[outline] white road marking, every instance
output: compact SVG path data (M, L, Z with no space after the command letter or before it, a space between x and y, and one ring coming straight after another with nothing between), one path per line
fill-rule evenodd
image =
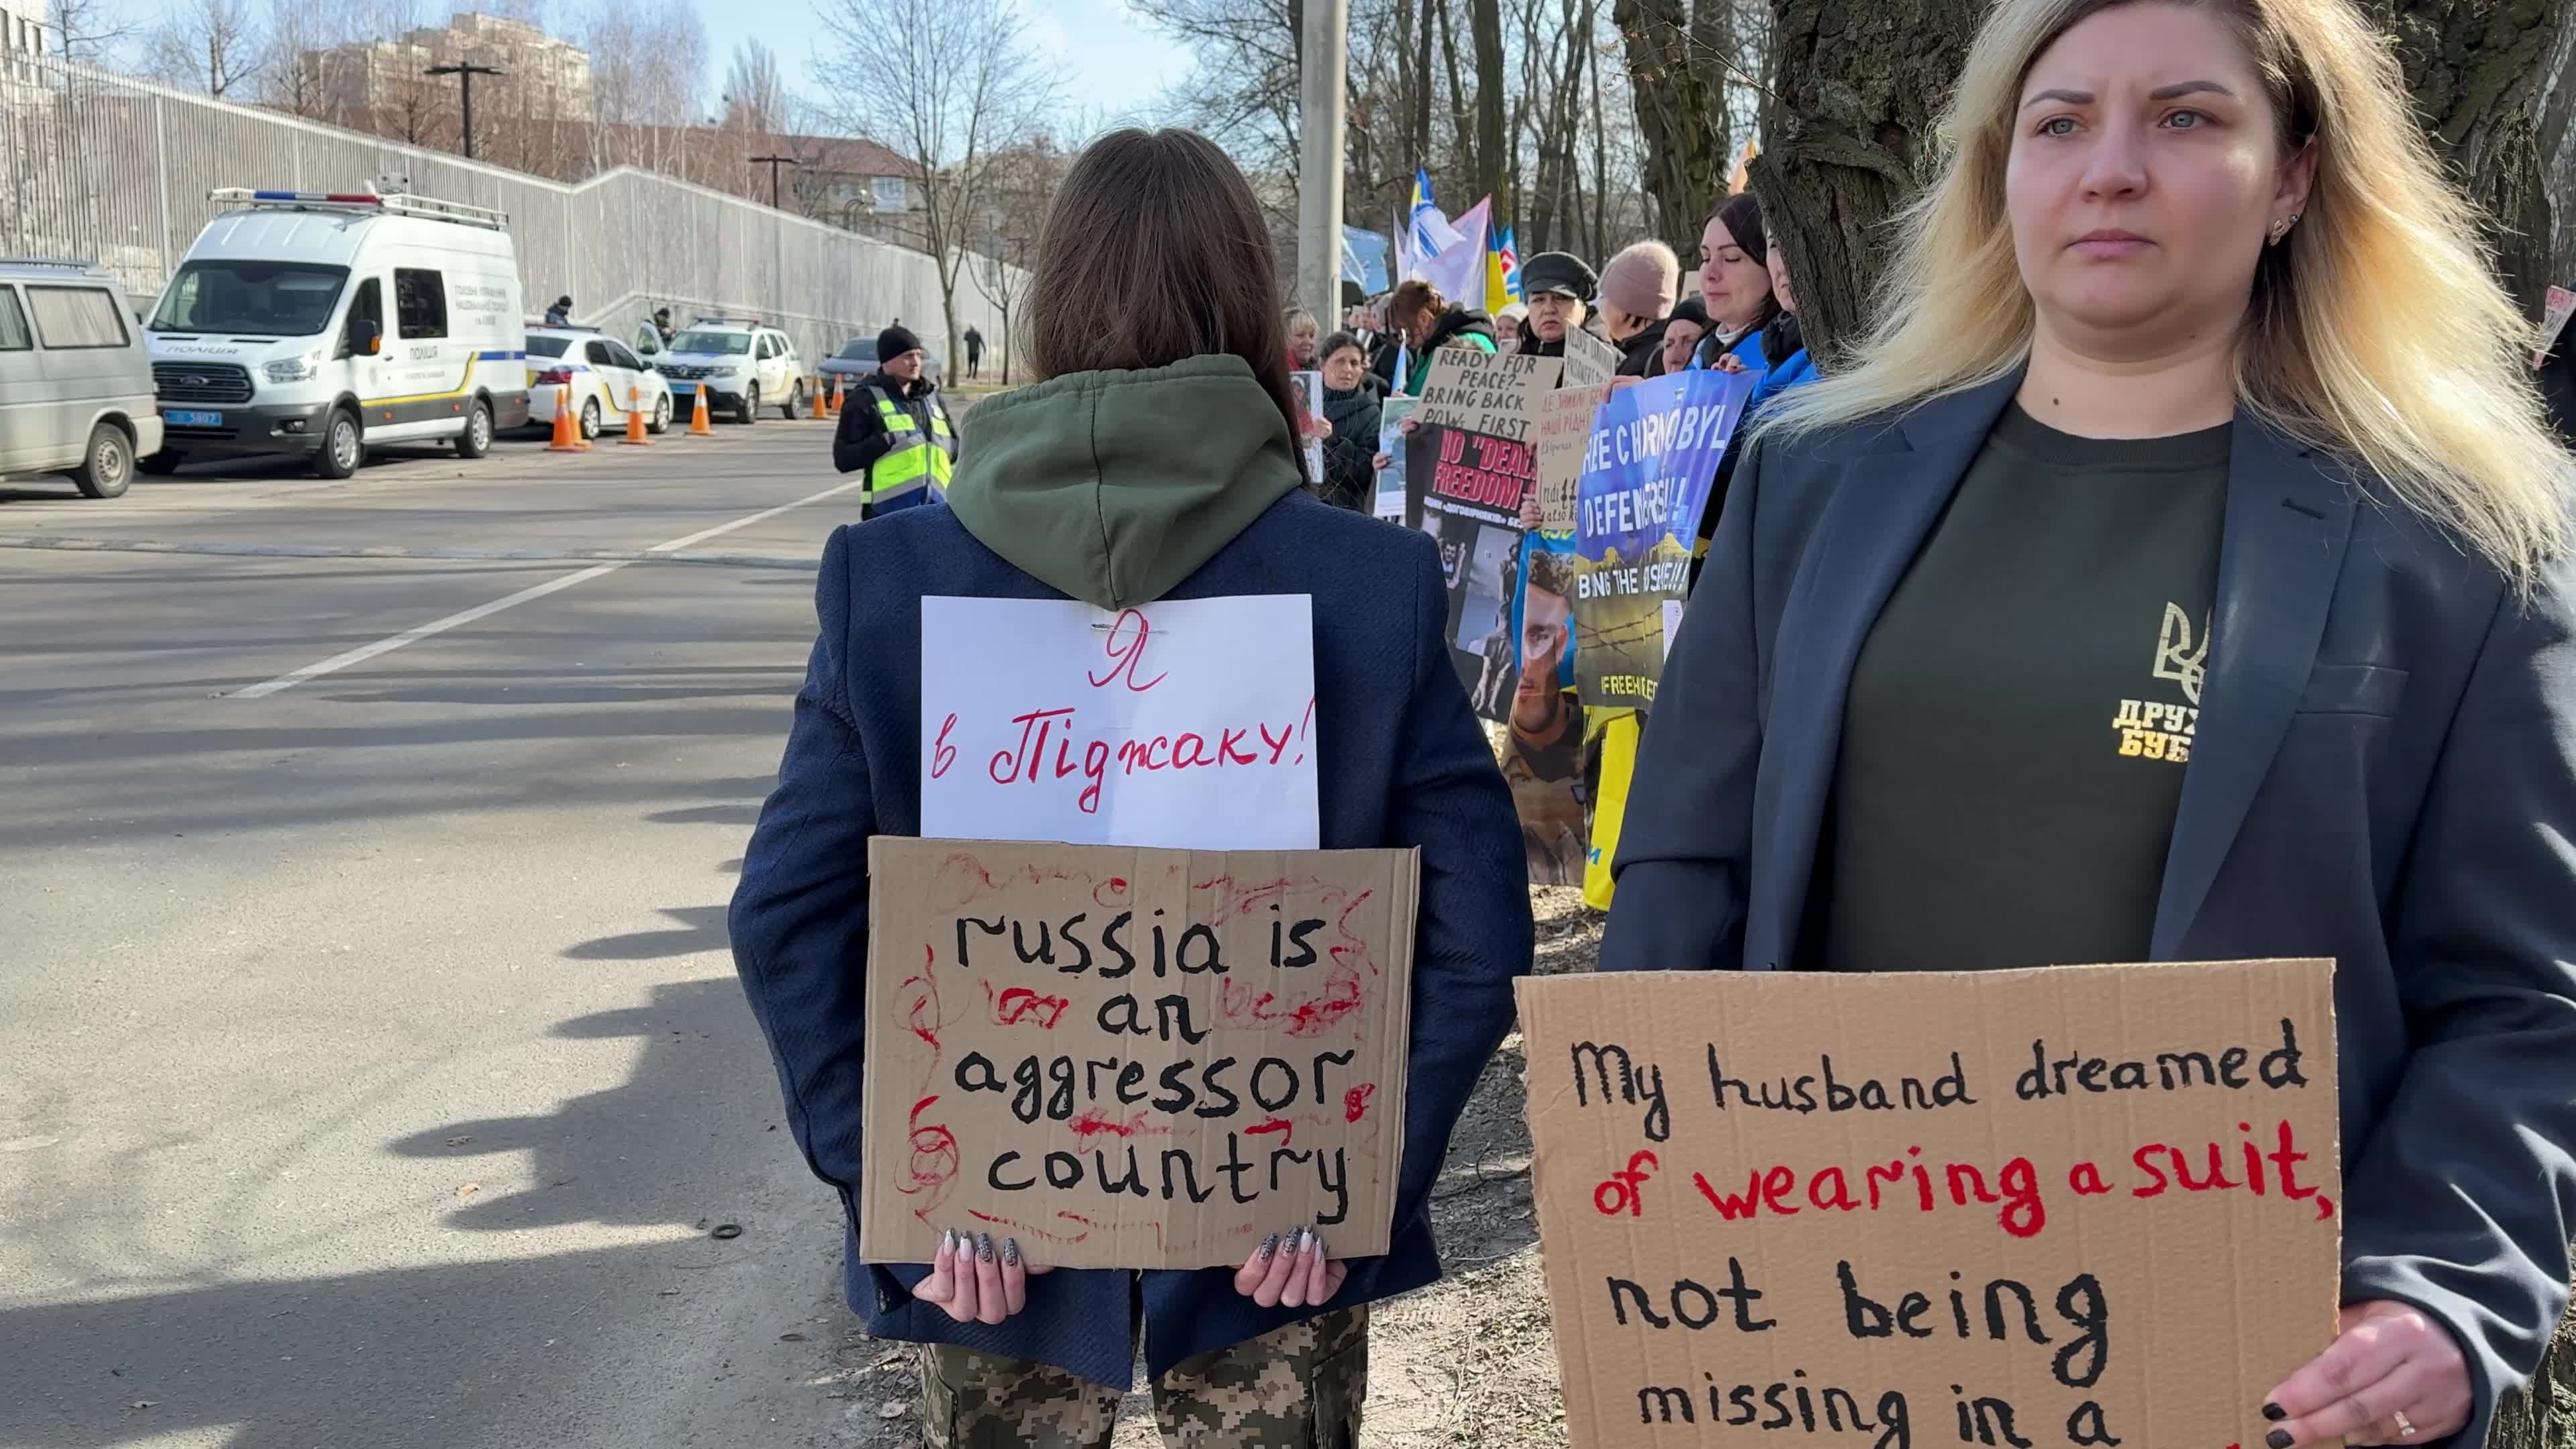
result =
M247 700L268 696L516 606L622 569L635 560L620 560L591 567L427 623L231 693L228 698ZM650 548L643 552L656 555L670 553L865 485L865 475L805 497Z

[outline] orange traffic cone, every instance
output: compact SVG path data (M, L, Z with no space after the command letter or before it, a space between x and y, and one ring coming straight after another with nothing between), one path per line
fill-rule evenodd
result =
M697 385L689 434L693 436L713 436L713 431L710 418L707 387L703 381Z
M630 384L627 412L627 425L623 444L633 446L649 446L644 417L641 411L640 390Z
M826 381L823 392L823 404L819 415L827 419L836 418L839 414L840 402L840 378L838 374L832 374Z
M553 422L553 434L547 451L575 452L591 450L588 441L580 436L578 424L571 406L569 385L560 385Z

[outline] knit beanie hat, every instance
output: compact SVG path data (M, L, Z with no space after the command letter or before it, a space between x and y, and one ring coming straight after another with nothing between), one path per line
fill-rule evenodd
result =
M880 366L897 359L908 353L922 349L922 345L913 332L899 325L886 328L877 337L878 359Z
M1661 241L1645 240L1623 249L1602 269L1599 279L1599 300L1637 319L1657 320L1671 312L1678 288L1679 264L1675 251Z

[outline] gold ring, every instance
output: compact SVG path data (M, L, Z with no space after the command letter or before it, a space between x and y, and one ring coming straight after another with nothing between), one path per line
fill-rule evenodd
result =
M2392 1411L2392 1417L2401 1439L2413 1439L2418 1433L2418 1429L2402 1411Z

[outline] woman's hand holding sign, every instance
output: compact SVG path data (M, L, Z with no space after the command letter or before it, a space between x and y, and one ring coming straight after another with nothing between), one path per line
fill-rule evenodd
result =
M1015 1238L1005 1237L998 1244L990 1235L945 1232L930 1275L914 1289L915 1298L940 1305L955 1321L998 1324L1026 1307L1026 1278L1052 1269L1025 1264Z
M1408 436L1415 432L1421 425L1418 419L1409 415L1396 424L1400 434ZM1393 459L1391 454L1382 451L1374 455L1371 466L1377 471L1384 471L1393 465Z
M2402 1302L2380 1300L2353 1304L2342 1309L2336 1342L2276 1389L2264 1406L2265 1417L2280 1422L2265 1438L2269 1449L2341 1438L2354 1445L2401 1445L2434 1441L2456 1432L2467 1423L2474 1404L2465 1359L2450 1333L2418 1308Z
M1322 1236L1311 1228L1301 1228L1287 1235L1267 1236L1239 1270L1235 1282L1238 1293L1265 1307L1321 1306L1339 1292L1348 1275L1347 1263L1329 1260Z

